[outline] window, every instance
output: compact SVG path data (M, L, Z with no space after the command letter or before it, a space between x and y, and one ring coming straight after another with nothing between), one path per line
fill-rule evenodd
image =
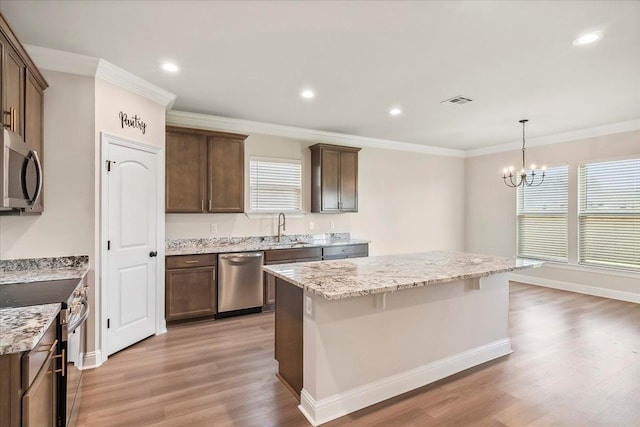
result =
M301 160L250 157L250 211L266 213L289 212L302 212L302 167Z
M518 187L517 193L518 256L539 259L559 261L567 261L568 205L568 165L546 169L545 179L542 185L535 187Z
M579 166L579 263L584 264L640 270L640 158L627 160L591 163Z

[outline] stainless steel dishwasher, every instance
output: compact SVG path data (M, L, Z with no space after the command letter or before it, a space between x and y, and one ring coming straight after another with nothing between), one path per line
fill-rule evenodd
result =
M220 254L218 265L218 313L233 312L239 310L252 311L260 311L263 304L263 274L262 270L263 260L263 252L245 252L239 253Z

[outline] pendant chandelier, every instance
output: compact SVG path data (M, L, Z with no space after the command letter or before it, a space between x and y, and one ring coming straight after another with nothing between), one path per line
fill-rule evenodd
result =
M537 187L544 182L546 166L542 166L541 171L537 171L535 164L531 164L530 168L528 171L525 166L525 125L528 120L524 119L519 121L522 125L522 168L518 174L514 174L514 167L512 166L503 170L503 182L509 187L515 188L521 186Z

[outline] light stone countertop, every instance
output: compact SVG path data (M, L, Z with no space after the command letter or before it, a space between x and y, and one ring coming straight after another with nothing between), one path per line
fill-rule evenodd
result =
M277 242L274 236L241 237L200 239L179 239L168 241L166 247L166 256L237 252L258 251L298 248L335 246L370 243L368 240L352 239L348 233L330 233L332 234L309 235L284 235L281 242Z
M34 306L0 309L0 355L22 352L32 350L55 319L61 308L60 304L47 304Z
M329 300L333 300L394 291L455 281L489 276L493 274L542 266L542 261L448 251L429 252L329 261L323 261L263 266L263 270L307 291Z
M0 285L6 284L23 283L27 283L39 281L48 281L70 279L78 278L78 280L82 279L86 274L88 270L86 266L83 268L64 268L54 269L28 270L9 272L0 272Z
M0 260L0 285L6 284L25 283L40 281L60 280L77 278L81 279L88 273L88 256L81 255L79 256L73 256L50 258L38 258L6 260Z

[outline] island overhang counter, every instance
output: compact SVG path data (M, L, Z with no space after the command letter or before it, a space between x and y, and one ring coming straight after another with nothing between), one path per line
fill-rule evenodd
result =
M318 425L376 403L510 353L511 345L508 333L508 272L543 265L539 261L446 251L429 252L353 259L263 266L264 272L276 276L275 341L275 357L278 362L278 377L300 400L300 409L313 425Z

